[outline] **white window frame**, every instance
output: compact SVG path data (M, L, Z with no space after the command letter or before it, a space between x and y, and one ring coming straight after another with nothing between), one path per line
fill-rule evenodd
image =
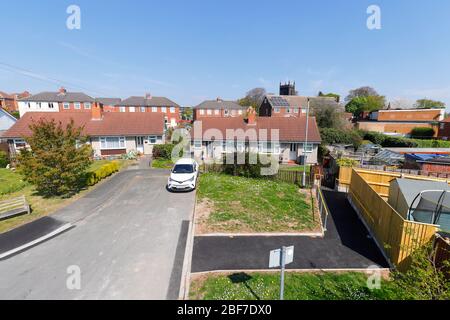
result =
M294 109L293 109L295 114L298 114L299 112L299 108L298 107L294 107Z
M276 142L264 141L259 141L258 144L258 152L262 154L280 154L280 143Z
M152 107L152 112L157 112L158 111L158 107Z
M26 142L24 139L14 139L13 141L15 150L20 150L26 148L27 143ZM17 144L24 144L24 146L22 146L18 147Z
M74 109L79 110L81 109L81 103L79 102L74 102Z
M48 105L49 109L54 109L54 103L53 102L49 102Z
M167 113L167 108L165 107L161 107L161 112L166 113Z
M170 107L170 113L175 113L176 111L175 107Z
M36 108L37 108L41 109L42 105L41 102L36 102Z
M86 110L90 110L92 108L92 104L90 102L86 102L82 104L84 104L84 109Z
M274 113L280 113L281 111L279 107L274 107Z
M152 136L148 136L148 140L149 144L153 145L156 144L157 144L158 138L156 135L150 135ZM151 141L154 140L154 142Z
M64 102L63 105L63 109L65 110L69 110L70 108L70 103L66 102Z
M132 107L129 107L129 112L136 112L136 108L134 106L130 106Z
M307 153L312 153L314 149L314 145L311 143L306 143L306 147L304 143L301 143L301 151Z
M199 112L200 115L204 115L204 109L200 109Z
M100 150L109 150L126 149L126 140L124 136L105 136L99 138L100 146ZM107 144L112 142L108 142L108 139L112 139L116 140L117 138L118 146L110 146Z
M119 112L126 112L126 107L124 106L120 106L119 108Z
M224 109L224 116L229 116L229 110L228 109Z
M202 149L202 141L200 140L194 140L194 149Z
M242 110L238 110L238 114L241 115L243 114L243 111Z
M219 109L215 109L214 112L215 115L220 115L220 110Z
M142 106L140 108L140 112L146 112L146 108Z
M207 115L212 115L212 110L210 109L205 110L207 111Z

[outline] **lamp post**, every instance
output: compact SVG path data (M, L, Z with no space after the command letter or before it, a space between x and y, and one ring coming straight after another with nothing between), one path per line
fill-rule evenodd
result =
M303 152L304 167L302 179L302 184L304 188L306 185L306 158L307 160L306 152L306 148L308 140L308 134L309 118L310 100L311 99L307 98L307 104L306 119L305 134L305 138Z

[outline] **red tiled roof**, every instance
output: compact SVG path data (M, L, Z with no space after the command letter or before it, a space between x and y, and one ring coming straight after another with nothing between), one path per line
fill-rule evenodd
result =
M49 120L53 119L57 122L60 122L64 126L69 123L72 119L77 127L84 127L83 134L90 136L122 136L145 135L156 134L161 135L164 131L164 115L160 113L117 113L109 112L103 113L103 119L99 120L92 120L91 112L26 112L3 136L3 138L16 138L25 137L31 135L31 131L29 127L32 123L44 119Z
M215 129L219 130L223 137L226 138L227 129L241 129L245 131L252 129L256 129L256 133L259 140L265 140L264 132L260 129L267 129L267 139L270 139L273 130L278 129L279 139L280 142L301 142L305 140L306 115L299 117L291 117L287 118L281 117L257 117L255 125L250 125L246 123L242 117L211 118L207 118L200 120L194 122L194 126L191 133L194 139L203 140L222 140L214 136L214 130L209 129ZM309 117L308 126L308 141L321 143L321 139L319 131L314 117ZM202 127L201 132L196 127L201 123ZM254 140L254 138L247 136L246 140Z

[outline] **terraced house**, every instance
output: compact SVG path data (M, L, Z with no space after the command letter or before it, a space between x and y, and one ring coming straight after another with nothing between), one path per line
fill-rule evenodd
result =
M19 100L18 103L19 112L21 117L28 112L86 112L84 111L90 112L95 101L94 98L81 92L68 92L65 88L61 87L58 92L42 92Z
M158 97L147 94L142 97L137 96L133 96L126 99L117 104L115 111L124 112L147 112L161 114L164 116L164 120L167 127L176 127L181 119L180 112L180 106L176 103L165 97Z
M234 101L228 101L218 98L215 100L208 100L204 101L198 105L193 108L194 112L193 116L195 121L202 118L221 117L232 117L241 116L245 113L246 107L240 105Z
M65 127L72 119L76 127L83 127L83 134L89 137L89 141L94 151L93 157L100 157L120 155L133 151L137 151L143 154L152 154L153 145L164 143L164 135L165 129L163 113L143 113L126 114L118 112L103 112L101 107L97 104L94 104L89 112L77 112L73 111L61 112L27 112L2 136L8 140L10 153L14 155L22 149L28 147L26 141L26 137L31 135L30 125L42 119L47 120L53 119L56 123L60 123Z

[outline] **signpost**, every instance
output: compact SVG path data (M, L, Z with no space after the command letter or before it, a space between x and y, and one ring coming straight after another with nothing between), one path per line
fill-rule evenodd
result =
M280 291L280 300L284 300L284 278L285 266L293 262L294 252L294 246L287 247L283 246L283 248L270 251L269 268L274 268L281 267Z

